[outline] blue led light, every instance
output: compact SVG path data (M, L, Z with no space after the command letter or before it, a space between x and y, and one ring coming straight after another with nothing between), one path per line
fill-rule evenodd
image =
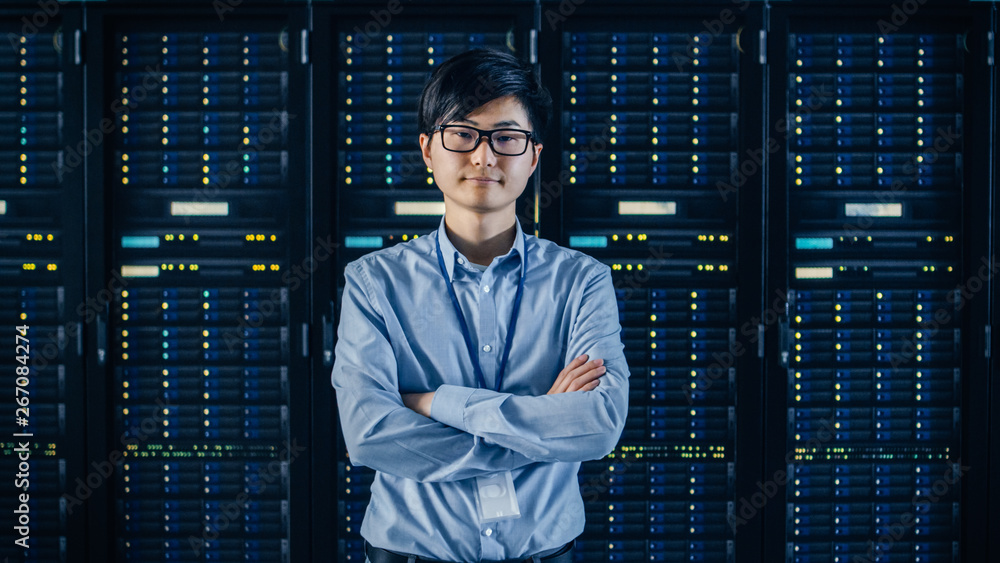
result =
M576 248L606 248L608 244L608 240L606 236L570 236L569 245Z
M122 248L158 248L160 240L158 236L123 236L121 242Z
M383 245L383 240L381 236L347 236L345 239L345 247L350 248L381 248Z
M795 238L795 245L796 249L811 250L816 250L833 249L833 239L828 237L824 237L822 238Z

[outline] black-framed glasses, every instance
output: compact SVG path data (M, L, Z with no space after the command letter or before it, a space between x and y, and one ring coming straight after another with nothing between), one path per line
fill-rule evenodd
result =
M531 131L516 129L507 129L485 130L463 125L439 125L433 130L441 133L442 144L445 149L454 152L465 153L475 151L484 137L496 155L511 156L518 156L524 154L530 141L535 142Z

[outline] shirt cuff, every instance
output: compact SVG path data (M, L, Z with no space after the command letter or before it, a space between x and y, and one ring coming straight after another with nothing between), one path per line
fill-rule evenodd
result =
M464 412L469 399L476 389L451 385L442 385L435 392L431 407L431 419L467 433Z

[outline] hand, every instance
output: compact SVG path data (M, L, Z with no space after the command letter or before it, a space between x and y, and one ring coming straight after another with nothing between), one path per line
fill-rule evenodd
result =
M421 393L403 394L401 395L404 405L408 408L426 417L430 418L431 406L435 392L430 392L428 393Z
M570 362L559 374L552 387L547 394L553 394L577 391L589 391L595 389L599 384L599 380L606 372L606 368L603 364L603 359L597 359L587 362L588 355L581 355Z

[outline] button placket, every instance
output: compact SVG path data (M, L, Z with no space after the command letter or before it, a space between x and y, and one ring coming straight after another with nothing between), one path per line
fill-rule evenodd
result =
M498 366L498 360L495 351L498 345L498 332L496 307L494 295L487 288L491 287L493 280L492 272L483 272L480 281L480 292L477 296L479 304L480 318L479 334L480 338L480 363L484 379L488 385L494 385Z

